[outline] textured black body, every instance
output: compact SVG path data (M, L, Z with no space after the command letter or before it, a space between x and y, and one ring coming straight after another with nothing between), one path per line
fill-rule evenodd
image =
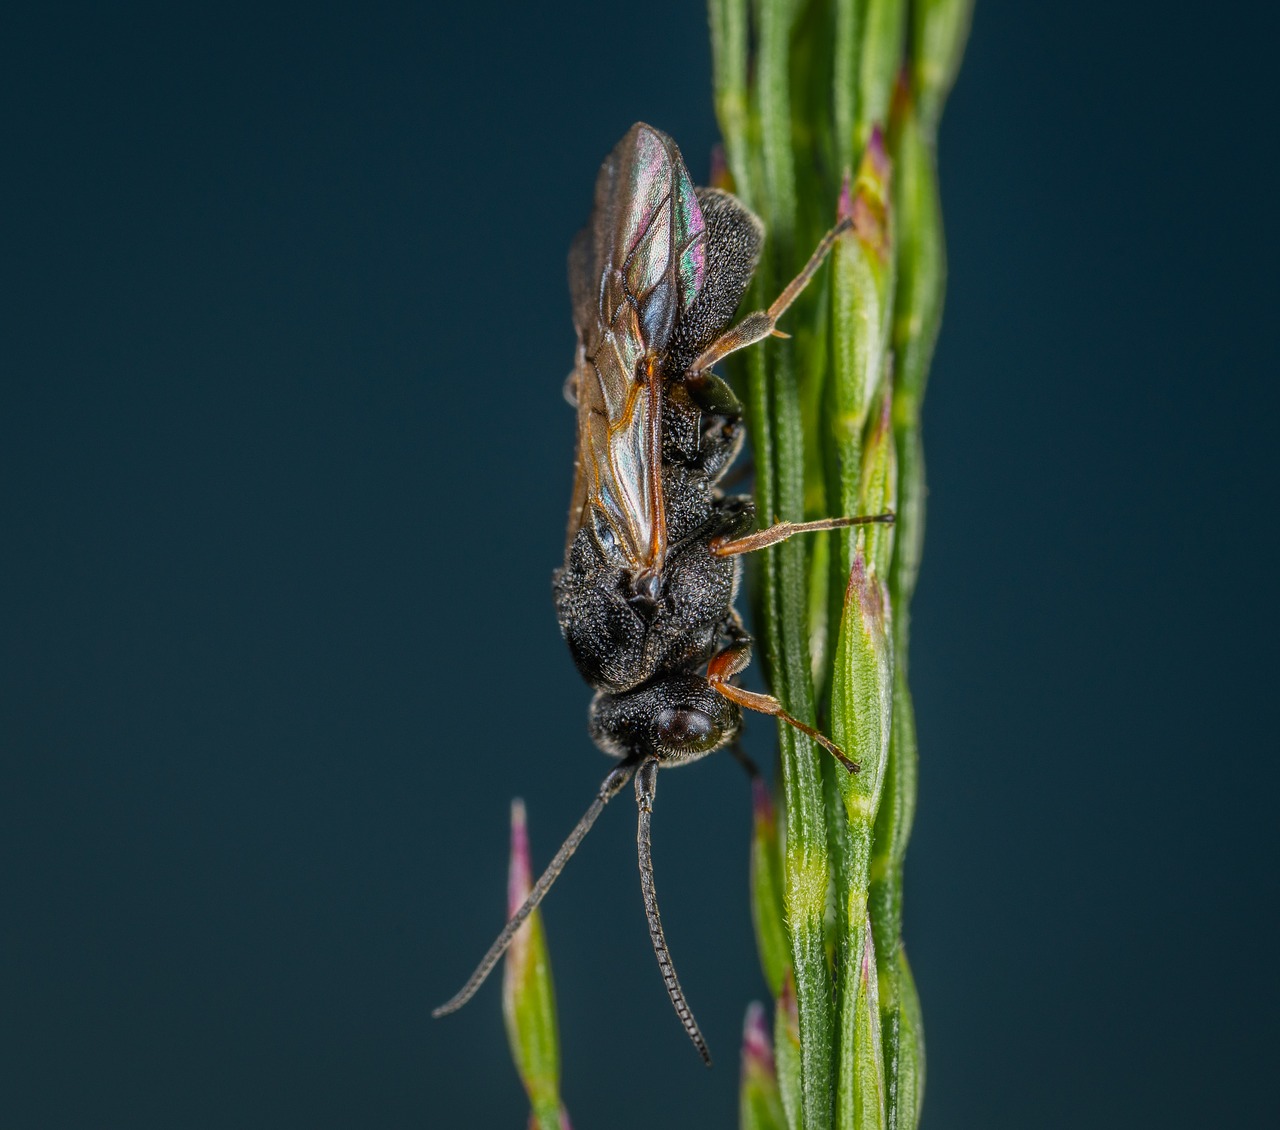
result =
M728 386L710 371L718 359L766 337L827 254L840 229L827 233L805 269L772 305L730 325L758 263L764 232L759 220L728 192L694 187L678 149L667 135L637 122L607 156L597 177L592 216L570 249L569 276L577 343L575 366L564 390L577 412L578 440L563 567L553 575L557 618L579 672L595 690L588 730L600 749L617 760L578 823L460 991L433 1014L451 1013L471 999L548 891L609 800L634 778L638 814L637 853L646 919L664 985L685 1031L708 1066L711 1057L675 973L658 910L651 846L651 826L658 768L695 761L737 738L744 707L777 717L822 743L853 770L857 767L815 730L787 713L777 699L736 686L734 680L750 660L750 640L734 608L741 555L807 529L836 527L824 522L755 529L754 508L749 498L726 496L719 485L743 443L742 407Z
M707 266L708 284L675 326L671 337L669 359L670 372L683 374L703 350L727 328L750 282L758 263L763 243L764 229L759 219L731 194L718 189L698 188L695 192L707 228Z
M705 664L719 647L722 626L731 615L739 567L736 559L715 557L708 546L713 537L741 535L753 527L753 508L749 499L722 497L704 471L672 464L663 468L672 544L663 569L648 586L640 586L611 542L608 525L581 528L573 541L566 566L555 573L554 588L558 619L580 673L595 689L615 693L631 690L662 674L688 671Z
M666 765L702 756L734 739L741 727L740 707L714 692L704 676L708 661L730 641L744 639L733 605L739 574L738 558L716 556L711 549L712 539L740 537L754 527L754 508L749 498L724 496L717 484L740 450L744 435L740 404L728 386L714 374L689 372L691 364L728 326L757 266L764 233L759 220L728 192L700 187L695 193L706 225L706 282L694 301L676 314L656 375L662 382L662 480L668 548L660 571L638 571L618 544L607 520L583 521L568 545L565 565L553 575L558 620L580 674L598 693L591 707L590 729L597 746L614 757L656 756ZM583 291L582 259L596 216L571 251L570 284Z

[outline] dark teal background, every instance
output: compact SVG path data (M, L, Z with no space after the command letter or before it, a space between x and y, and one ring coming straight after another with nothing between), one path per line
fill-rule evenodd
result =
M459 1016L433 1023L427 1012L455 989L502 921L508 799L527 798L536 859L547 860L607 767L585 735L587 695L558 637L549 597L570 485L573 420L559 393L573 350L563 260L603 154L638 117L674 134L701 179L715 135L702 7L667 0L648 4L243 7L140 4L10 10L0 31L4 127L0 569L0 1122L6 1127L520 1127L526 1106L505 1049L496 982ZM951 261L947 314L926 410L931 510L911 655L922 751L919 814L907 869L907 930L930 1042L925 1127L1263 1126L1275 1117L1277 958L1275 667L1276 25L1233 5L980 2L968 55L941 132L941 168ZM761 994L746 897L747 787L728 757L662 776L655 860L671 947L718 1064L705 1072L670 1013L642 923L629 799L607 813L546 907L561 1010L565 1097L577 1127L733 1127L739 1027L746 1002ZM751 748L767 759L773 727L757 719Z

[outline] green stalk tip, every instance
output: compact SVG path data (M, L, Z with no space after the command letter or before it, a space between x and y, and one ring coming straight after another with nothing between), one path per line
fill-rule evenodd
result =
M943 106L955 80L972 21L973 0L915 0L912 13L913 35L912 49L914 82L919 98L925 132L930 138L935 133Z
M774 1044L776 1059L776 1073L781 1101L789 1130L802 1130L807 1124L804 1120L804 1107L801 1062L801 1041L798 1008L793 978L790 970L784 979L781 993L777 1000L775 1011Z
M778 1084L775 1060L763 1006L758 1002L752 1002L748 1007L744 1023L740 1092L741 1130L787 1130L787 1121Z
M549 956L540 912L535 910L516 934L503 961L503 1014L512 1056L532 1106L531 1125L540 1130L561 1130L569 1124L559 1099L559 1054L554 992ZM531 864L525 807L521 799L515 799L511 809L511 844L508 881L508 915L514 915L531 891Z

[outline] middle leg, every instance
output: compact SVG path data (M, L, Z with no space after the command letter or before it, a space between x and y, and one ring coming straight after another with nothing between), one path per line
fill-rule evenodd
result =
M695 372L709 369L726 356L772 335L784 337L789 336L776 330L777 321L803 291L820 267L841 234L851 228L853 220L846 218L826 233L802 270L766 310L753 312L714 341L690 366L690 370Z
M713 555L725 557L749 553L784 541L796 534L832 530L854 526L879 523L890 524L896 520L895 512L887 511L881 514L831 518L798 523L783 521L739 538L713 538L709 546Z
M730 679L744 670L749 665L751 654L750 639L743 633L708 662L707 681L719 694L742 707L776 717L804 733L833 755L850 772L858 772L859 766L828 738L812 727L789 714L774 696L746 690L731 683Z

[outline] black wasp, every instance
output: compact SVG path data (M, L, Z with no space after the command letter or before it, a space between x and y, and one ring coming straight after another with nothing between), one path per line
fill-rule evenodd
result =
M575 367L565 388L578 413L577 458L564 565L553 577L558 620L579 671L596 692L588 714L591 737L604 752L619 759L578 824L460 992L433 1014L453 1013L469 1000L501 957L521 923L537 907L606 804L634 776L639 813L638 852L645 912L664 983L687 1033L708 1065L709 1052L675 975L658 911L650 850L650 823L658 768L695 761L735 740L742 726L742 707L774 715L811 736L853 770L857 767L823 735L786 713L776 698L737 687L732 680L749 664L751 642L733 605L739 577L738 556L805 532L893 519L890 514L775 525L757 532L751 499L724 495L716 485L740 451L744 436L741 405L726 383L710 371L719 360L774 333L777 320L810 281L848 221L826 234L802 271L771 306L728 326L757 266L764 235L762 222L729 192L693 186L677 146L664 133L638 122L605 159L596 181L593 213L569 251L569 280L578 341Z

